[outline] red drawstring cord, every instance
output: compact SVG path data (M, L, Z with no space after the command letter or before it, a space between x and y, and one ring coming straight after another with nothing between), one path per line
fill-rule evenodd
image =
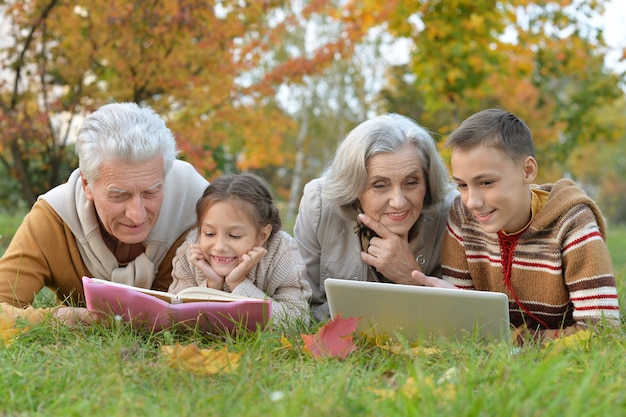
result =
M532 313L518 298L514 290L511 282L512 260L514 251L522 232L514 235L506 235L500 231L498 235L499 244L501 256L501 261L504 277L504 285L508 288L517 304L526 314L534 319L546 329L550 329L548 325ZM558 335L558 329L557 331L557 337Z

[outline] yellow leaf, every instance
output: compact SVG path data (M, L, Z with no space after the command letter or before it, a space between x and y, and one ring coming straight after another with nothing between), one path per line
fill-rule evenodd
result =
M283 334L281 336L281 344L285 349L289 350L293 348L293 346L292 344L287 337Z
M376 395L379 401L387 399L395 399L398 394L414 400L421 400L422 394L414 377L409 377L401 387L393 387L386 389L371 389L371 392ZM451 368L435 383L432 375L425 377L422 384L429 388L435 398L445 400L453 400L456 395L456 389L454 384L448 382L451 377L448 373L456 375L456 368Z
M469 21L466 23L466 27L469 31L470 30L478 29L484 26L485 22L485 21L484 17L475 13L471 13Z
M371 391L376 395L378 400L391 399L395 399L397 394L398 393L406 397L410 398L414 398L418 394L418 390L414 377L409 377L402 386L398 387L393 387L385 389L372 389Z
M380 348L391 352L398 355L402 354L411 356L415 356L424 355L428 356L437 354L441 352L440 349L434 348L424 347L416 345L411 345L408 347L406 347L400 343L392 339L386 337L376 336L374 339L376 346Z
M225 348L219 350L207 349L201 349L195 344L184 346L177 343L175 346L162 346L161 351L167 362L171 367L203 375L211 375L221 373L230 373L237 369L239 359L243 353L234 353L230 352Z
M371 389L370 391L376 396L378 401L384 400L387 399L395 399L396 394L395 390L387 389Z
M585 350L589 350L590 344L591 332L588 330L583 330L575 333L569 336L561 337L553 340L547 343L543 349L544 351L548 350L552 352L556 352L566 350L574 350L578 349Z
M413 377L409 377L405 382L401 388L400 390L403 395L409 398L411 398L415 397L418 393L419 392L416 383L415 379ZM432 378L429 377L431 380L432 382ZM427 377L427 381L428 383L428 379Z
M26 330L27 328L16 327L16 323L14 318L3 313L0 317L0 341L5 348L10 346L20 333Z
M450 84L454 84L458 79L462 79L465 75L460 69L456 68L451 68L447 73L447 79Z

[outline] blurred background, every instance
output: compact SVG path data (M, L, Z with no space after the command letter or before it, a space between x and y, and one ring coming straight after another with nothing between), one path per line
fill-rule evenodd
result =
M564 176L576 180L599 204L611 225L626 224L626 1L384 0L212 0L118 0L114 1L6 0L0 2L0 212L22 215L41 193L64 181L77 164L72 144L83 117L105 103L131 101L149 105L164 117L177 138L182 158L189 161L210 180L225 172L257 171L270 182L281 205L286 226L293 222L304 183L320 174L340 141L356 124L379 113L396 112L409 116L431 131L439 143L470 114L489 107L503 108L520 116L533 131L540 168L539 182L550 182Z

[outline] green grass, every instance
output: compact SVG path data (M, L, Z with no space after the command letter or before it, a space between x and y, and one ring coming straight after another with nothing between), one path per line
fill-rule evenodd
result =
M0 254L4 253L4 251L10 242L15 232L21 223L24 215L22 214L8 214L0 212Z
M402 355L383 350L357 339L358 350L344 360L315 360L302 350L301 331L314 332L317 328L294 328L282 333L269 331L219 340L198 334L169 331L150 333L134 329L130 325L112 320L109 326L70 328L47 322L30 326L7 348L0 348L0 416L272 416L506 416L594 416L623 415L626 411L626 327L600 330L587 345L559 351L530 346L517 350L506 344L472 339L425 344L438 349L435 354ZM225 348L242 354L239 366L233 373L203 376L171 368L160 353L160 346L196 343L203 348ZM616 266L622 306L626 305L622 291L626 266L626 228L611 229L608 243ZM51 305L51 298L37 297L38 305ZM393 393L389 398L379 397L376 390ZM284 347L282 335L292 343L293 348Z
M626 226L619 227L614 227L609 229L607 239L607 245L611 253L613 263L616 270L626 268Z

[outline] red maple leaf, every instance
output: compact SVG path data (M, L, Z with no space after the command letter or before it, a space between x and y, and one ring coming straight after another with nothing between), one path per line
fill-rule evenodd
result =
M329 357L336 357L344 359L357 348L353 343L353 335L359 322L360 318L351 318L344 319L338 314L334 319L321 327L316 334L311 335L307 334L300 334L305 344L304 349L317 359Z

